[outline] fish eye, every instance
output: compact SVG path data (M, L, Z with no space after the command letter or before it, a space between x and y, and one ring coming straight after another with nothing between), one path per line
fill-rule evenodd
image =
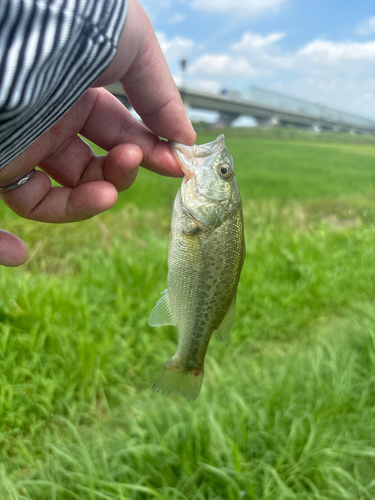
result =
M229 179L232 175L233 174L233 170L231 166L230 165L226 163L223 163L218 165L218 171L221 177L225 179Z

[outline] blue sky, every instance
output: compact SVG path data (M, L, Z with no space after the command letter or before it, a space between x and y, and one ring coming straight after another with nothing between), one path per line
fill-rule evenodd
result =
M149 15L176 82L181 83L180 59L187 58L186 86L194 88L218 93L223 88L242 91L253 85L316 102L375 119L375 0L244 0L140 0Z

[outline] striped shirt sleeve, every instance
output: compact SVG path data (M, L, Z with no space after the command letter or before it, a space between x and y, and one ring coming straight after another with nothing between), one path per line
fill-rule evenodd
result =
M124 26L127 10L127 0L0 0L0 169L8 164L63 116L104 71L115 55L118 42Z

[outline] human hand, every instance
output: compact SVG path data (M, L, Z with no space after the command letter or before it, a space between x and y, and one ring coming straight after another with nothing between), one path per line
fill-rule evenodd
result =
M115 58L94 86L106 85L120 80L131 103L149 129L138 122L118 100L103 88L90 88L64 117L0 172L0 187L9 185L19 180L36 166L41 167L28 182L14 190L0 194L3 200L15 213L25 218L45 222L69 222L87 219L112 207L117 199L117 192L129 188L136 178L138 164L162 175L181 176L182 172L165 141L160 140L158 136L191 145L195 142L195 133L185 112L181 99L147 16L137 0L129 0L128 16ZM22 264L27 259L27 247L19 238L4 231L0 231L0 265L15 266ZM108 155L96 157L90 147L80 138L78 133L108 151ZM52 187L50 177L57 181L62 187Z

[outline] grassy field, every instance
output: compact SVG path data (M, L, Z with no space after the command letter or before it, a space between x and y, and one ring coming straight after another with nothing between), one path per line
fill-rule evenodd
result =
M237 313L229 340L220 344L214 337L209 345L202 393L195 402L153 393L150 388L163 369L160 365L176 351L177 333L174 327L149 328L146 320L166 284L168 236L172 203L180 182L141 170L136 184L121 196L113 211L79 224L49 226L19 219L1 205L2 227L22 236L30 247L30 260L19 269L0 268L0 499L108 500L113 499L264 500L373 499L375 495L375 143L360 144L348 136L334 138L289 132L228 131L227 145L233 155L244 208L247 255L238 292ZM199 134L200 143L216 138L212 131Z

